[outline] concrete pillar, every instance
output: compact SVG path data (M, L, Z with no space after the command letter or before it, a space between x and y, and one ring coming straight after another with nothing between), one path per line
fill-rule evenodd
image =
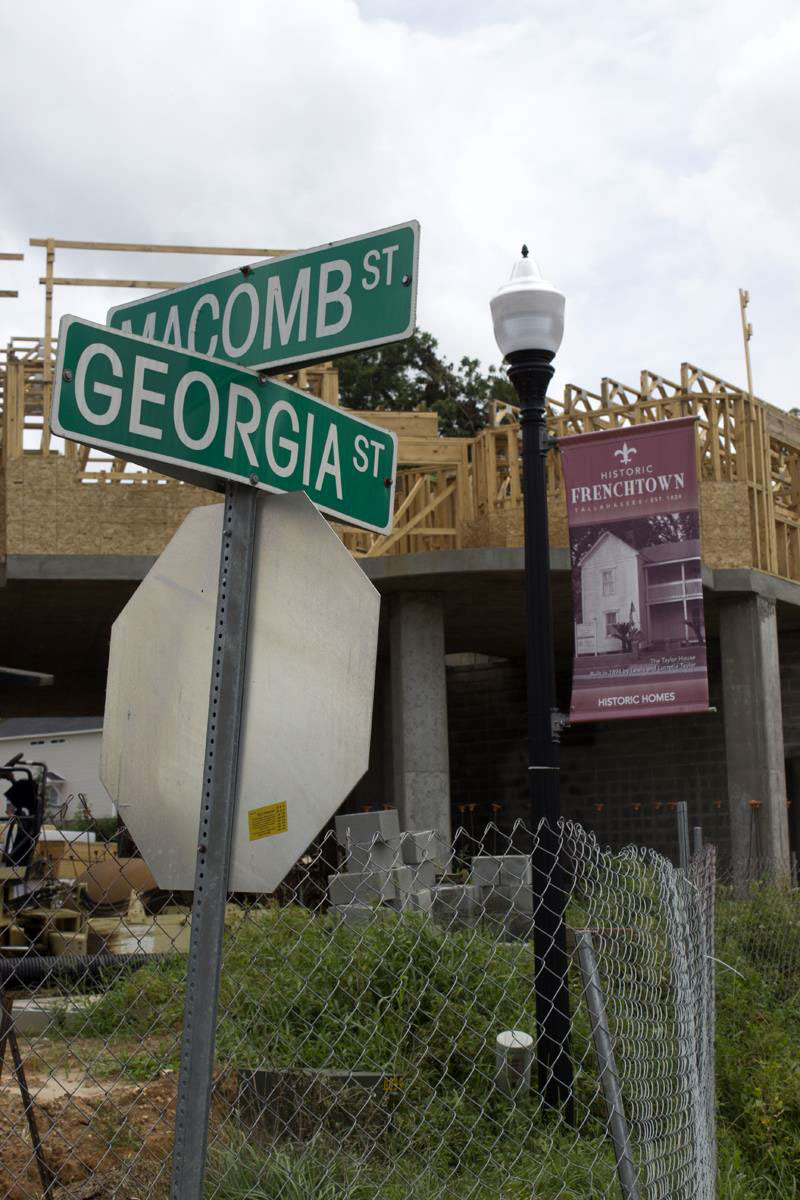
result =
M730 811L732 860L735 883L745 882L754 869L760 867L775 875L786 875L789 867L789 845L777 627L775 602L753 594L728 598L720 603L720 632L728 794Z
M400 593L391 597L390 624L394 800L403 830L437 829L449 845L451 835L446 680L443 609L441 598L431 593Z

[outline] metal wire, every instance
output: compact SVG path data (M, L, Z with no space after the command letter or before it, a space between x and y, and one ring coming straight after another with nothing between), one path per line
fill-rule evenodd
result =
M531 860L540 833L518 825L509 833L490 825L480 836L459 829L454 856L434 835L381 833L359 840L358 817L318 840L272 897L232 897L227 909L204 1194L211 1200L335 1200L469 1200L640 1197L644 1200L704 1200L714 1195L715 1155L713 1084L715 876L713 848L707 846L684 873L653 852L633 848L611 854L579 826L567 823L558 829L567 917L574 1121L545 1103L538 1089L536 1065L536 982L532 934L542 906L532 887ZM30 1102L7 1053L0 1088L0 1198L111 1196L127 1200L168 1195L188 942L187 907L163 895L132 896L124 913L103 917L87 911L77 884L36 903L44 916L8 908L5 955L45 954L76 914L74 948L87 956L68 971L28 983L20 970L4 993ZM141 965L113 958L138 949L160 954ZM7 929L27 930L28 946L11 947ZM42 1145L37 1161L30 1118ZM98 949L111 961L98 971Z

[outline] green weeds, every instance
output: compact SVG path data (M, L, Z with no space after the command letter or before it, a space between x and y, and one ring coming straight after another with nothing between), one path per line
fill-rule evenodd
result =
M366 928L335 927L330 918L292 907L255 909L229 930L221 986L218 1061L227 1068L345 1069L383 1072L402 1081L400 1094L385 1101L382 1133L372 1138L363 1130L337 1138L324 1125L305 1141L256 1133L246 1137L232 1115L211 1141L208 1195L216 1200L492 1200L545 1200L614 1195L617 1188L588 1026L576 979L573 988L578 1130L570 1130L542 1107L536 1094L514 1105L498 1096L492 1085L494 1033L503 1028L535 1029L532 950L529 942L504 943L471 930L446 934L424 919L378 917ZM744 899L721 895L718 907L716 956L738 972L717 968L718 1194L724 1200L800 1200L800 903L797 893L757 887ZM81 1021L81 1035L132 1044L140 1037L152 1039L147 1050L127 1055L125 1074L143 1080L177 1064L178 1037L183 1018L185 960L175 959L154 964L117 981ZM640 1036L630 1025L619 1048L637 1053L637 1036L669 1051L671 1031L646 1018ZM629 954L617 986L636 993L638 976L654 965ZM657 960L656 998L669 987L669 972ZM664 1142L664 1162L675 1148Z

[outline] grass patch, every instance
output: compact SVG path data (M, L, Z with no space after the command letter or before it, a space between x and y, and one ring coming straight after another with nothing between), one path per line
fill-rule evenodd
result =
M208 1196L221 1200L339 1200L529 1200L616 1195L615 1176L587 1020L577 979L572 979L578 1130L570 1130L542 1107L536 1094L515 1105L498 1096L492 1085L494 1033L504 1028L535 1029L532 947L526 942L505 943L471 930L447 934L425 919L377 917L368 928L348 929L302 908L256 909L227 933L216 1057L223 1072L238 1068L345 1069L383 1072L403 1080L379 1137L357 1128L337 1138L323 1127L304 1141L247 1136L230 1112L210 1147ZM718 1194L724 1200L800 1199L800 897L774 888L754 888L744 901L722 893L718 907L716 955L739 972L717 971ZM81 1023L81 1036L128 1048L117 1056L127 1077L144 1080L177 1065L184 1000L185 959L152 964L115 982ZM621 1037L622 1053L670 1056L672 1032L641 1008L640 974L647 973L656 1016L671 985L665 962L628 954L615 982L623 998L640 995L637 1019ZM676 1144L650 1148L666 1170Z
M717 1095L720 1131L720 1177L732 1200L749 1193L736 1191L736 1172L744 1179L754 1177L753 1195L798 1196L800 1176L800 893L772 886L754 885L744 900L723 893L718 904L716 956L736 972L720 966L717 972Z

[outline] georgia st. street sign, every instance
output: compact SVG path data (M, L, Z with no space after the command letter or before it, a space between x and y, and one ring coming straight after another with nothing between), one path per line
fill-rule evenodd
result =
M298 365L410 337L415 326L419 223L411 222L243 267L109 309L107 318L109 326L166 344L228 360L252 369Z
M60 324L50 426L55 435L117 452L123 457L204 487L219 488L221 479L247 482L271 492L304 491L319 509L336 518L384 534L392 525L397 453L396 435L321 401L307 393L231 363L179 349L67 315Z

